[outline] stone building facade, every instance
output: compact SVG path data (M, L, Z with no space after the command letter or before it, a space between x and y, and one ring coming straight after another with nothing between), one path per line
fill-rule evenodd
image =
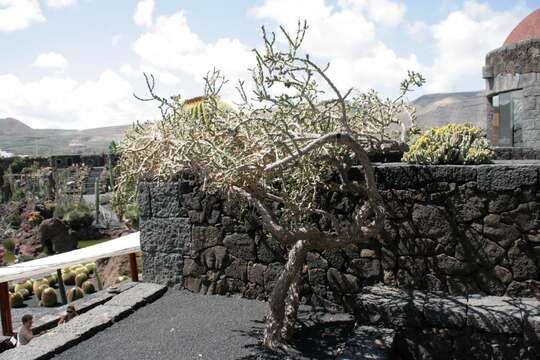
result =
M486 81L486 95L488 100L487 133L493 145L498 146L510 146L536 148L540 148L540 8L528 16L513 30L506 40L503 46L487 54L486 61L483 71L483 76Z

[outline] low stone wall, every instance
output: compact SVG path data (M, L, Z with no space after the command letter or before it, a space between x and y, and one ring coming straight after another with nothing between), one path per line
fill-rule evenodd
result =
M519 299L492 296L482 297L474 295L470 296L454 296L416 291L405 291L384 286L365 287L362 293L356 296L354 309L357 317L364 323L387 327L396 330L393 347L396 359L446 360L499 359L524 359L532 360L540 358L540 302L536 299L527 298Z
M303 301L318 305L337 304L353 307L355 296L365 286L381 282L393 286L462 295L466 294L532 296L540 291L539 273L540 247L538 190L540 162L502 162L479 166L416 166L399 163L376 165L377 182L387 210L385 229L378 242L364 248L351 246L341 249L310 253L307 258L308 271L304 276ZM141 221L141 246L143 253L143 271L145 280L212 294L241 293L244 297L265 299L283 267L285 251L263 230L256 213L250 209L244 209L220 197L200 191L200 186L193 178L166 184L142 184L139 202ZM359 197L352 195L328 194L322 200L324 208L341 217L350 215Z

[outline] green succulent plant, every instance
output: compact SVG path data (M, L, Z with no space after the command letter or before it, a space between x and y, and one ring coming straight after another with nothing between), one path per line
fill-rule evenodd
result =
M477 164L490 163L494 156L493 152L485 135L481 129L468 124L450 124L442 127L428 129L418 136L411 139L409 151L404 154L403 160L411 163L431 165L452 164Z
M76 274L73 272L70 271L65 273L62 276L64 284L69 285L75 285L75 280Z
M85 266L85 267L89 274L93 274L96 270L96 263L94 262L90 263L87 263Z
M85 294L91 294L96 292L96 291L95 287L93 283L89 281L85 281L82 285L82 288Z
M24 298L23 296L20 292L16 292L12 294L10 294L10 303L12 308L19 308L23 306L24 305L23 300L24 302Z
M39 279L41 280L36 280L33 282L33 286L32 289L33 293L37 295L37 292L40 286L45 285L49 286L49 283L47 279Z
M36 289L35 294L39 301L40 299L41 301L42 295L44 290L50 288L48 284L42 284Z
M40 304L42 306L48 307L52 307L56 305L57 303L57 296L56 291L52 288L47 288L45 289L44 289L41 295L41 299Z
M25 288L18 289L20 290L15 292L21 294L21 295L24 299L25 300L29 299L31 295L31 292L26 288Z
M88 280L88 277L86 273L82 272L80 273L78 273L75 278L75 283L77 287L81 287L84 282Z
M56 274L52 274L46 278L50 287L56 287L57 281L57 276Z
M79 287L74 287L70 289L67 294L67 299L70 303L76 300L80 299L84 297L84 293L82 289Z

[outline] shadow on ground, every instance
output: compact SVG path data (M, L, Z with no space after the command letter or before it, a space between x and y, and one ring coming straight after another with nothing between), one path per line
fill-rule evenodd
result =
M353 335L354 321L346 318L342 319L333 319L326 315L314 314L304 311L299 316L299 327L288 345L293 349L288 353L272 351L262 346L259 340L263 338L264 321L257 321L250 331L239 331L244 336L251 337L259 341L255 344L246 345L245 347L252 354L241 358L243 360L258 360L265 359L274 360L292 359L297 360L311 359L315 360L320 359L334 359L340 355L346 342Z

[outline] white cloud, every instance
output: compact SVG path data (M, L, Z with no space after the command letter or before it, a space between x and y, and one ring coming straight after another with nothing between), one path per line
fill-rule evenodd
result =
M134 15L134 21L137 25L146 26L151 26L153 21L154 4L154 0L143 0L138 2Z
M0 32L11 32L25 29L33 23L43 22L46 20L42 13L39 3L35 0L0 0Z
M404 57L397 54L376 36L376 25L395 26L402 22L406 8L402 3L388 0L381 1L369 0L339 0L337 8L330 6L323 0L303 0L292 2L285 0L265 0L261 6L252 9L251 13L258 18L269 19L276 24L284 24L288 30L294 30L298 19L305 19L310 27L306 36L303 46L306 51L322 61L329 61L331 65L329 72L340 88L354 87L360 90L375 88L382 91L389 90L394 92L398 89L399 83L406 75L408 70L418 70L422 68L414 54L410 54Z
M49 7L60 8L68 7L74 5L76 2L76 0L47 0L47 4Z
M39 54L35 60L33 64L34 67L44 68L48 68L63 69L67 67L68 63L67 59L61 54L54 52L50 52L46 53Z
M482 88L481 70L484 63L485 56L488 52L501 46L510 32L529 11L523 5L519 4L508 11L495 11L487 5L473 0L474 1L466 1L462 9L452 12L441 22L432 26L432 33L436 43L437 55L428 77L427 90L432 91L445 91L468 90Z
M133 49L142 61L142 68L149 68L159 71L163 71L171 73L180 73L191 77L198 82L202 82L203 76L213 68L221 69L229 79L245 78L246 70L253 62L253 55L249 48L236 39L224 38L219 39L213 43L206 43L195 33L189 27L184 13L180 11L170 16L159 16L150 30L140 35L133 45Z
M123 34L119 33L116 34L111 37L111 42L112 46L114 46L118 45L123 38Z
M379 24L386 26L398 26L402 21L406 12L406 6L401 2L397 2L389 0L338 0L338 4L343 8L350 8L356 11L365 11L369 17L369 19Z
M104 70L96 80L79 81L66 77L44 77L36 81L30 81L26 82L11 74L0 75L0 117L9 116L23 120L31 126L37 128L89 128L127 124L135 121L155 118L157 114L154 104L140 102L133 97L134 88L132 84L115 72L110 70Z

